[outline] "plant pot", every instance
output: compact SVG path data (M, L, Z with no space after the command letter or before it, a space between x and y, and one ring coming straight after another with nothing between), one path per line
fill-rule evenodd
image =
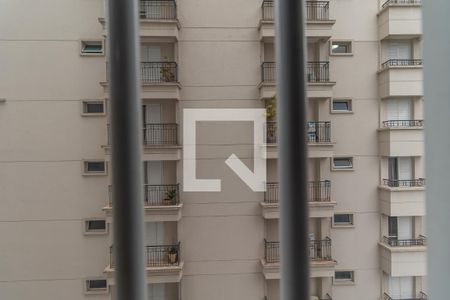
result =
M176 264L177 262L177 253L175 252L173 253L168 253L168 258L169 264Z
M163 199L163 205L168 206L173 204L173 199L165 198L167 199Z

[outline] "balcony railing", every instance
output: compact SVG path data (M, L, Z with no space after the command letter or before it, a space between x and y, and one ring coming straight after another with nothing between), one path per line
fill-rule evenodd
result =
M408 128L419 127L423 127L424 121L422 120L386 120L388 121L383 121L383 126L387 128Z
M331 143L331 123L324 121L308 121L306 127L306 137L308 143ZM266 135L266 144L277 144L277 122L267 122L265 127Z
M180 190L179 184L161 185L154 185L144 184L144 206L174 206L180 204L180 198L179 194ZM108 200L109 207L112 207L112 186L109 186L109 202Z
M176 1L165 1L145 0L141 0L139 5L140 7L140 19L157 20L174 20L177 18Z
M386 293L384 293L383 300L427 300L427 295L425 293L421 292L420 292L417 297L413 298L394 298L390 296Z
M306 17L307 21L324 21L329 20L329 1L306 1ZM275 17L274 8L274 0L264 0L262 4L262 19L265 21L273 21Z
M178 124L174 123L161 123L163 124L155 123L146 124L143 130L144 145L150 146L153 145L178 145Z
M314 261L319 260L323 261L332 260L331 253L331 239L327 237L323 240L311 240L309 243L309 258ZM278 263L280 260L280 246L279 248L280 243L276 241L274 242L270 242L264 239L265 247L265 261L268 263Z
M395 5L421 5L422 3L422 1L420 0L389 0L385 2L384 2L382 6L382 8L384 8L388 6Z
M323 181L314 181L308 182L308 188L309 192L308 197L309 202L330 202L331 200L330 194L331 188L331 181L327 180ZM279 183L266 183L266 190L264 198L265 203L279 203Z
M422 59L390 59L388 60L382 64L382 69L384 69L392 67L396 67L415 66L421 66L422 64Z
M388 245L392 247L402 247L421 246L425 246L426 244L426 237L425 237L421 235L418 238L414 239L398 239L394 237L388 237L384 236L383 238L383 242Z
M329 62L311 61L307 63L307 81L310 83L315 83L328 82L330 81L329 76ZM276 62L264 62L261 67L262 71L262 76L261 80L265 83L272 83L276 82Z
M163 267L178 266L180 261L180 243L172 245L145 246L145 259L147 267ZM113 252L113 245L110 248L110 266L111 268L115 267L115 264Z
M173 83L178 82L177 62L141 62L140 68L141 74L141 78L142 82L147 83Z
M383 179L383 184L384 186L393 187L424 187L425 185L425 180L424 178L420 178L418 179L405 180L387 179Z

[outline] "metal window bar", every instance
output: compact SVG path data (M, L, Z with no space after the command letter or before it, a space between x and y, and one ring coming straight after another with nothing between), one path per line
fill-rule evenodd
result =
M307 81L311 83L330 82L329 73L329 62L319 61L311 61L307 63ZM276 62L263 62L261 66L261 73L262 77L261 79L263 83L270 83L276 81Z
M180 189L180 184L157 185L153 185L145 184L144 187L144 205L148 207L149 206L172 206L180 204L180 195L179 197ZM109 198L108 203L109 207L112 207L112 186L109 186Z
M383 184L384 186L393 187L421 187L425 186L425 179L423 178L419 178L417 179L406 180L388 179L383 179Z
M307 134L306 137L308 143L331 143L331 122L327 121L308 121L306 127ZM267 122L265 128L265 138L267 144L276 144L278 139L277 138L277 122Z
M312 181L308 182L308 191L309 189L308 200L310 202L331 202L331 181L326 180L324 181ZM264 195L264 203L279 203L279 184L275 182L266 183L266 191Z
M178 266L180 261L180 243L176 244L168 245L145 246L145 262L147 267L165 267ZM113 268L115 267L114 255L113 254L113 245L110 248L110 267Z
M425 293L421 292L420 292L416 298L393 298L389 295L386 293L384 293L383 298L383 300L427 300L427 295Z
M422 59L390 59L388 60L382 64L382 69L385 69L391 67L395 67L414 66L422 66L423 62Z
M425 246L426 244L426 239L424 236L420 235L418 238L414 239L398 239L394 237L388 237L384 236L383 238L383 242L388 245L392 247L402 247L421 246Z
M321 261L332 260L331 251L331 240L328 236L323 240L313 240L309 241L309 258L312 260L317 260ZM265 261L268 263L276 263L280 262L280 244L278 241L274 241L270 242L271 241L264 240L265 246Z
M388 6L395 5L421 5L422 3L422 1L420 0L389 0L385 2L384 2L382 6L382 8L384 8Z
M178 145L178 124L174 123L152 123L150 124L145 124L143 131L144 145L148 146L155 145Z
M156 20L175 20L177 17L176 1L166 1L144 0L139 1L139 16L141 19Z
M422 120L386 120L388 121L383 121L383 126L387 128L391 128L408 127L423 127L424 123L424 121Z
M329 20L329 1L306 1L306 17L307 21L324 21ZM262 20L267 21L274 21L274 0L264 0L262 3Z
M141 62L140 65L141 78L142 82L147 83L173 83L178 82L178 70L176 62Z

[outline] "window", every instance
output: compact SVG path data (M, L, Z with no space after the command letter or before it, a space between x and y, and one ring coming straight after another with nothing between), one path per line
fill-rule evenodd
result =
M336 158L333 158L333 163L332 168L336 170L347 169L352 169L353 167L353 158L351 157L340 157Z
M352 100L348 99L333 99L332 102L331 112L334 113L347 113L352 112Z
M339 214L334 214L333 222L334 226L353 226L354 224L354 218L353 214L345 213Z
M102 175L106 174L106 165L105 161L85 161L84 164L84 173L87 175L92 175L97 174Z
M350 41L332 41L330 44L330 54L333 55L351 55L352 53L352 42Z
M335 283L354 283L354 271L335 271L334 282Z
M82 106L83 111L82 115L104 115L105 111L105 108L104 101L100 100L86 100L84 101L83 102L83 108Z
M94 233L106 233L106 220L96 219L94 220L86 220L85 223L85 233L89 233L87 234Z
M107 280L105 279L88 279L87 281L86 279L86 284L85 288L86 288L85 292L88 293L103 293L107 292L108 287L107 286Z
M94 40L96 41L81 41L81 54L84 55L103 55L104 53L103 45L103 41L99 40Z

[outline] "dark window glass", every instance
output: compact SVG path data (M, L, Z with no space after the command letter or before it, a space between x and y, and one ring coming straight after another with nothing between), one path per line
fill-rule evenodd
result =
M338 111L348 111L350 110L349 103L348 101L333 101L333 110Z
M103 51L103 47L101 42L83 42L82 52L85 53L102 53Z
M352 166L352 162L351 158L335 158L334 161L334 166L337 168L351 168Z
M349 42L333 42L332 45L332 53L335 54L340 54L351 53L351 43Z
M353 222L353 218L351 214L335 214L334 217L334 223L337 224L352 224Z
M335 279L338 280L353 280L353 272L351 271L336 271L335 274Z
M104 231L106 228L106 224L105 220L89 220L91 221L87 221L87 230L92 231Z
M93 102L91 103L85 103L85 113L103 113L104 111L104 106L102 102Z
M88 280L87 283L88 290L106 289L107 285L106 280L100 279L98 280Z
M388 220L388 231L389 237L393 237L396 238L398 237L398 221L397 217L389 217Z
M88 162L86 163L87 167L87 172L105 172L105 162Z

